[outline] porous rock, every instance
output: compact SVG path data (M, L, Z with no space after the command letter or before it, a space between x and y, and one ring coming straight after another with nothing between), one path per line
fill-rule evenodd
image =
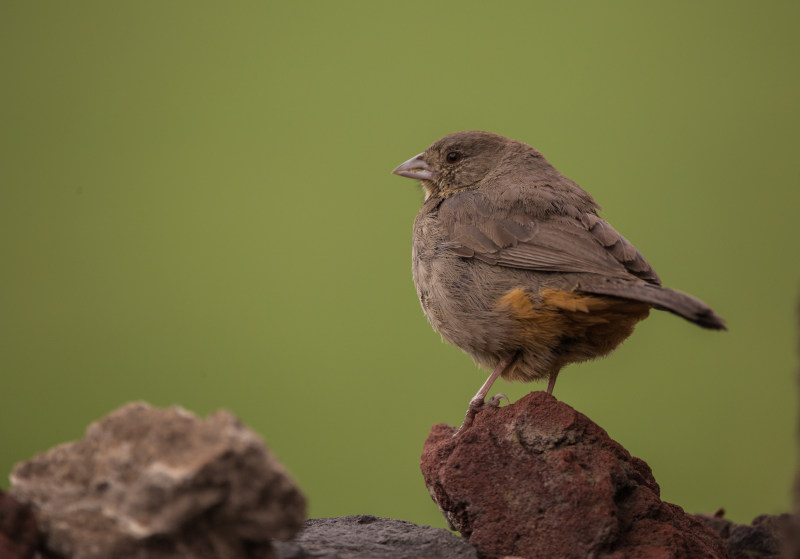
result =
M32 558L40 543L40 535L34 515L29 507L21 503L8 494L0 490L0 559L28 559Z
M478 559L476 549L467 541L443 529L417 525L407 521L363 515L332 518L317 518L306 521L303 529L291 542L275 544L278 559Z
M660 490L647 463L633 456L584 415L543 392L533 392L512 405L481 411L471 428L454 438L455 428L442 424L434 426L425 444L420 465L430 494L451 525L478 547L479 552L491 558L510 556L530 558L674 559L722 558L728 556L719 536L699 519L685 513L679 506L660 501Z
M794 515L784 514L780 515L761 515L755 518L750 525L739 525L719 516L696 515L719 534L725 543L730 559L797 559L798 555L796 546L797 526L797 519Z
M45 548L65 557L88 559L116 557L157 559L171 557L230 559L273 556L270 540L289 539L303 524L306 500L285 470L257 435L239 423L231 413L220 411L203 420L178 407L159 409L140 402L127 405L89 426L84 439L59 446L16 466L11 477L11 492L18 500L31 504L45 538Z

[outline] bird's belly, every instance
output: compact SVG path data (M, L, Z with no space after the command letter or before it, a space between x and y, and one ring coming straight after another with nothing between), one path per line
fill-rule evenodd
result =
M415 250L413 267L415 284L421 305L431 325L449 343L465 351L481 366L492 368L507 355L518 354L517 362L502 376L509 380L529 380L545 377L569 363L582 361L610 353L631 333L635 324L648 315L649 305L611 297L594 296L575 292L569 287L573 283L566 274L540 274L488 265L482 262L445 254L431 255Z
M432 327L449 343L462 349L483 366L492 367L510 348L514 326L512 317L498 308L496 302L510 286L506 286L507 280L495 274L493 268L481 262L469 261L455 255L441 254L422 254L415 249L413 264L414 281L421 306Z

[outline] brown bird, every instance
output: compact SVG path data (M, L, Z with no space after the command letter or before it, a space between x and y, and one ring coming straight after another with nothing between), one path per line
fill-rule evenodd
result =
M549 378L547 392L551 394L559 371L569 363L580 362L609 354L631 334L636 324L647 317L651 308L669 311L704 328L726 330L724 322L710 307L695 297L661 286L660 278L638 250L597 214L600 207L588 192L556 170L537 150L527 144L487 132L467 131L448 135L393 170L394 174L420 180L426 196L413 228L413 276L419 300L431 325L445 340L469 354L477 364L493 371L471 402L461 431L471 424L478 410L487 405L498 405L500 395L483 403L495 379L526 381Z

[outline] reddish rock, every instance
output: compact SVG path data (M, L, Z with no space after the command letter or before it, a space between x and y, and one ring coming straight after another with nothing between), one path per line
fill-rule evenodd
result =
M698 519L685 513L679 506L660 501L660 490L647 463L633 456L584 415L543 392L533 392L512 405L480 412L472 427L454 439L455 428L441 423L433 427L423 449L421 467L429 492L452 526L488 557L563 558L634 559L727 558L726 548L718 535Z
M0 559L27 559L32 558L40 542L40 534L33 513L29 507L19 502L0 489Z

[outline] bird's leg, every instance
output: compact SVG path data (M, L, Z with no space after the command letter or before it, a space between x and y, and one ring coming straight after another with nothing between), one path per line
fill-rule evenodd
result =
M467 429L471 426L477 413L485 404L485 398L495 381L513 362L517 354L512 354L499 362L490 375L473 398L471 399L465 419L461 426L455 434L455 436ZM492 401L492 405L497 405L500 400Z
M557 370L550 374L549 379L547 390L546 389L547 394L553 395L552 394L559 371Z

